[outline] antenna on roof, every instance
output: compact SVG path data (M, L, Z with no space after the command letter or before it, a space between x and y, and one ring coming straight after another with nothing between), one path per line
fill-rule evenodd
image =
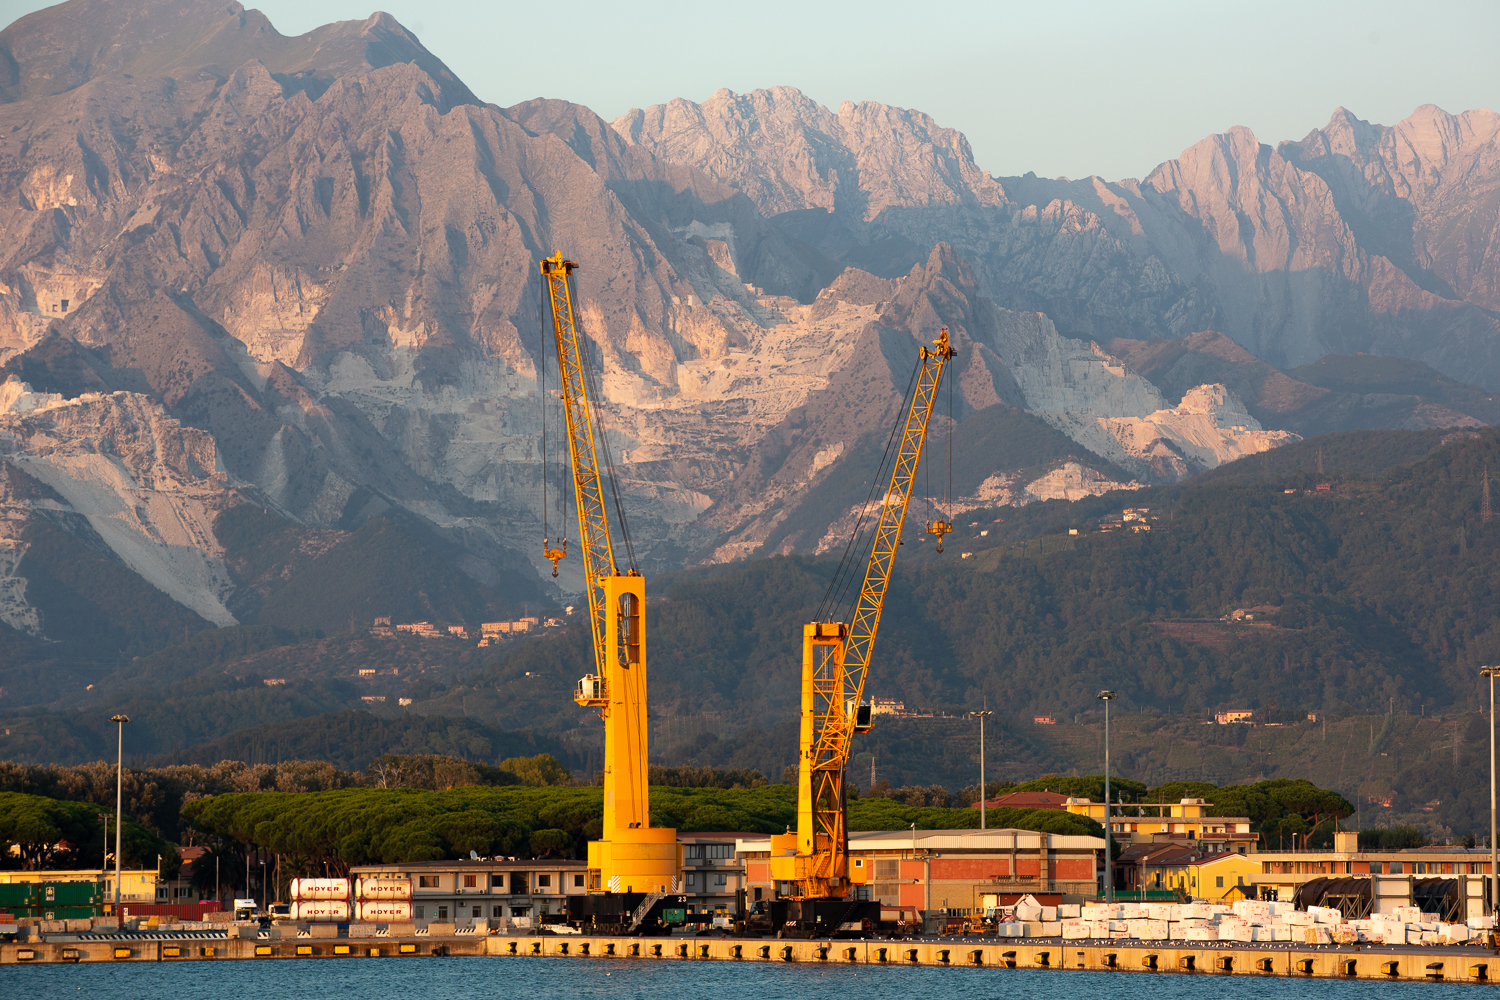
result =
M477 851L471 849L470 854L470 859L478 861L480 857L477 853Z

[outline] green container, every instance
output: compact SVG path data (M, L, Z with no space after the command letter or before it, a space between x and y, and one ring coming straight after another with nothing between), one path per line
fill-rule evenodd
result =
M31 906L46 908L87 906L98 906L102 899L102 883L92 881L38 882Z
M89 906L57 906L53 907L31 908L26 915L35 917L45 920L57 920L89 918L99 915L97 907Z
M665 923L673 923L680 924L686 922L686 913L685 909L663 909L661 912L661 920Z
M10 910L29 907L32 902L35 886L31 883L11 883L7 884L0 884L0 909Z

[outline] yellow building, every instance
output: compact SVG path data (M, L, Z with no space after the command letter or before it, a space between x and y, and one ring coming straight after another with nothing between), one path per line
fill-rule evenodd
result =
M1178 890L1194 899L1215 902L1257 897L1256 881L1262 866L1244 854L1214 849L1205 852L1192 845L1157 843L1133 845L1124 849L1116 863L1117 871L1124 876L1125 887L1134 890L1162 891Z
M1245 855L1237 853L1224 853L1189 866L1190 890L1196 898L1211 901L1229 901L1240 898L1255 898L1257 894L1256 881L1261 869L1259 862L1249 860Z
M1206 815L1211 804L1200 798L1184 798L1176 803L1148 804L1114 804L1110 821L1116 840L1141 843L1189 844L1201 852L1219 849L1243 853L1253 853L1259 838L1251 830L1249 817L1219 817ZM1069 797L1063 806L1068 812L1088 816L1101 824L1105 823L1105 805L1086 798Z

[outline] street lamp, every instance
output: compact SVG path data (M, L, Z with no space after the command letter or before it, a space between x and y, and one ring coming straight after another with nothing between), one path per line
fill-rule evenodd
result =
M114 914L117 920L120 914L122 865L121 850L123 781L123 725L130 721L127 716L120 714L111 717L109 721L117 724L117 800L115 864Z
M985 719L994 713L988 710L967 713L973 717L977 717L980 722L980 768L981 772L980 793L980 808L981 830L986 830L986 811L985 751L984 728Z
M1500 869L1496 865L1500 849L1496 842L1496 735L1495 712L1495 675L1500 672L1500 667L1492 666L1481 666L1480 675L1489 679L1490 683L1490 766L1491 858L1491 914L1495 913L1500 902Z
M1112 830L1111 809L1110 762L1109 731L1109 703L1116 698L1116 692L1109 690L1101 690L1096 697L1104 702L1105 720L1104 746L1105 754L1105 822L1106 860L1105 893L1106 904L1113 904L1113 866L1111 840Z

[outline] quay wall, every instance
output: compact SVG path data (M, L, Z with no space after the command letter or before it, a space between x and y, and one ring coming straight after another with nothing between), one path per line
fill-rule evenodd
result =
M1158 946L1154 943L1070 941L1053 938L1027 941L923 940L781 940L746 938L657 938L563 935L470 937L320 938L185 940L107 940L0 944L0 965L65 963L407 958L459 955L609 961L717 961L779 963L881 965L1045 971L1078 970L1237 976L1404 981L1487 982L1500 977L1500 954L1479 948L1248 947Z

